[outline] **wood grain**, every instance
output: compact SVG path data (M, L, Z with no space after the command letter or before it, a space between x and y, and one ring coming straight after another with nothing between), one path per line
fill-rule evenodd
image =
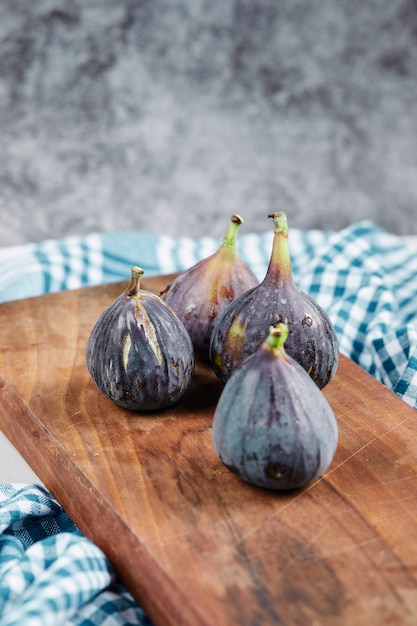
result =
M417 413L343 355L337 375L325 391L338 419L340 435L336 457L326 474L302 491L277 495L242 482L219 463L211 444L211 419L221 388L210 369L199 364L191 389L177 405L156 415L131 413L116 406L96 390L85 367L85 348L88 334L102 310L125 289L126 282L60 293L0 305L0 427L86 535L94 540L108 555L125 584L157 625L216 626L301 625L416 624L417 614ZM169 277L143 279L143 286L159 293Z

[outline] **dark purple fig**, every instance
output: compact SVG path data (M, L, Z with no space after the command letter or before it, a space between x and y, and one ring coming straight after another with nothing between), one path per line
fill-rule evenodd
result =
M309 296L298 288L293 282L291 262L288 240L288 229L286 213L280 212L268 216L274 219L274 236L270 261L266 274L262 282L235 300L218 319L212 333L209 353L214 372L224 384L236 368L250 355L256 350L268 334L270 327L282 322L288 326L289 334L285 349L308 373L320 389L330 382L337 370L339 353L337 335L330 319L325 311Z
M299 364L286 353L284 346L288 333L287 327L282 323L270 329L268 337L261 345L230 377L223 389L214 414L212 429L212 438L215 452L225 466L244 480L258 486L275 490L288 490L302 487L321 475L332 462L338 444L338 430L336 418L331 407L322 392Z
M238 230L243 221L239 215L233 215L228 229L219 248L215 253L199 262L176 277L161 294L162 298L173 308L184 324L192 338L196 358L209 361L209 346L211 334L216 320L232 301L259 283L252 271L239 256L236 245L236 238Z
M194 370L194 353L191 340L183 324L169 306L157 295L140 287L140 281L144 271L138 267L132 267L130 283L127 288L102 314L95 325L88 339L86 357L88 370L98 389L117 404L127 409L138 411L147 411L165 408L178 401L190 385Z

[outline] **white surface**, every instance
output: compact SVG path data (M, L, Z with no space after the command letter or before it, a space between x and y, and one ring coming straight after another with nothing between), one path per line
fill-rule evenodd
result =
M4 435L0 431L0 482L31 482L42 483L22 457L10 443ZM417 248L417 235L404 237L402 238L410 245Z
M23 458L12 445L2 432L0 432L0 482L15 483L43 483L33 471Z
M417 235L410 235L408 236L402 236L401 238L409 245L415 248L417 248Z

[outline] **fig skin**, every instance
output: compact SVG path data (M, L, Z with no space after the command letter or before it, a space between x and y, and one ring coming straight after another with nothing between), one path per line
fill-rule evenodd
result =
M269 328L281 322L286 324L289 330L289 335L286 344L286 352L296 360L308 373L321 390L332 380L337 369L339 357L338 339L331 320L319 304L294 284L288 242L288 230L286 213L280 212L268 216L274 218L275 228L271 258L265 278L256 286L232 302L218 319L212 332L209 351L211 363L218 378L225 384L236 368L240 366L246 358L254 352L268 335Z
M144 272L136 266L131 269L131 280L127 288L101 315L91 332L87 342L86 359L88 370L97 388L118 405L133 411L151 411L165 408L177 402L189 387L194 372L195 358L191 339L182 323L173 311L158 295L140 288L140 279Z
M228 229L218 250L214 253L183 272L174 279L160 295L173 309L184 324L192 339L196 358L202 361L209 361L209 352L210 338L217 319L229 305L233 301L248 290L258 284L258 279L252 271L239 256L236 245L236 238L238 230L243 221L242 217L238 215L232 215Z
M332 462L338 443L338 427L334 413L324 395L300 365L285 352L283 345L288 330L284 324L278 324L276 328L271 327L270 335L262 344L232 375L223 389L214 414L212 430L212 441L217 456L228 469L247 482L271 490L289 490L302 488L323 473Z

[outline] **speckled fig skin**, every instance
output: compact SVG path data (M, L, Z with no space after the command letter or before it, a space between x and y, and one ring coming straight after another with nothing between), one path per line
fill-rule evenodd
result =
M212 429L212 439L215 452L224 465L242 479L257 486L273 490L286 490L302 488L325 471L333 460L338 441L338 430L336 418L326 398L302 367L282 350L279 355L263 343L232 375L224 387L214 414Z
M86 355L87 367L92 378L99 390L120 406L133 411L150 411L165 408L177 402L182 396L190 385L194 370L195 359L191 339L182 323L172 310L160 297L149 291L140 289L140 280L143 270L133 267L132 278L128 288L100 316L88 339Z
M213 254L199 262L175 278L160 295L173 309L184 324L192 339L196 358L203 361L209 361L209 347L211 334L217 319L229 305L234 300L259 282L255 275L239 256L236 245L236 236L243 219L238 215L232 215L229 227L218 250Z
M269 327L281 322L286 324L289 330L286 350L308 373L320 389L324 388L332 379L337 369L339 353L337 336L332 323L326 312L307 294L302 291L293 283L288 244L288 233L285 213L272 214L278 226L275 231L271 260L266 275L262 282L235 300L218 319L212 333L209 351L211 363L218 378L225 383L237 367L256 350L268 334Z

